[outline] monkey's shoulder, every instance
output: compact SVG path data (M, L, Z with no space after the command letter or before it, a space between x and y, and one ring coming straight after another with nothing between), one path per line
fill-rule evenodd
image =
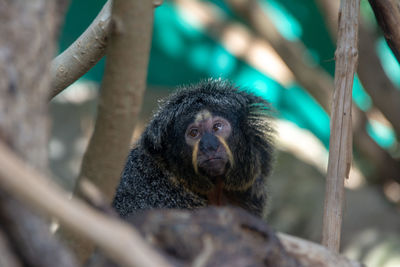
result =
M140 146L135 148L131 151L122 174L120 183L117 190L113 205L121 216L125 216L137 210L156 208L183 208L190 209L205 206L205 199L198 196L185 189L181 184L175 182L173 175L159 165L157 160L147 153Z

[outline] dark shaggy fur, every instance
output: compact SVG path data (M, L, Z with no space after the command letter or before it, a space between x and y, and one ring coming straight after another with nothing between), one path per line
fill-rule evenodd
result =
M214 185L207 178L195 173L192 164L191 149L185 142L185 131L198 112L205 109L209 110L213 115L220 116L228 120L232 127L232 132L227 141L234 157L234 167L229 169L224 179L224 193L229 199L231 204L240 206L260 216L264 210L266 199L266 189L265 182L271 168L272 146L270 139L271 130L267 122L268 116L269 104L263 99L241 90L226 81L216 80L208 80L197 84L181 88L174 93L163 102L144 132L135 148L130 152L113 204L123 218L137 210L155 208L179 208L192 209L208 205L206 197L196 192L208 190Z

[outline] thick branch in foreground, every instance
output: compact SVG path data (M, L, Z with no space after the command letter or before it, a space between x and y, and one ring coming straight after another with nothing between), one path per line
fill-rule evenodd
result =
M376 18L380 26L384 33L385 38L389 46L393 52L399 63L400 63L400 4L398 0L368 0L374 12Z
M348 175L350 170L352 154L351 116L352 98L352 89L354 77L357 65L358 53L357 49L358 45L358 29L360 0L342 0L339 12L339 27L337 47L335 55L336 59L335 76L335 89L332 103L331 126L331 133L329 151L329 155L324 212L322 243L333 251L338 252L340 245L340 238L342 218L342 213L344 197L344 180Z
M27 207L15 199L13 195L7 194L1 189L0 196L0 227L7 236L10 244L9 248L12 248L19 261L23 262L25 266L53 267L56 262L58 267L76 267L77 263L71 253L65 249L65 246L60 242L50 233L48 224L41 218L32 213ZM0 179L4 178L0 175ZM9 266L7 265L0 265L1 266ZM1 252L0 257L2 257Z
M22 202L41 212L58 219L60 223L75 230L81 235L95 242L110 259L123 266L171 266L146 243L135 229L123 222L103 215L76 199L68 200L67 194L45 177L26 165L13 153L0 142L0 187L16 197ZM245 259L256 260L265 258L277 260L280 252L279 245L265 234L266 227L263 221L243 211L232 212L229 208L220 209L213 207L194 213L181 210L147 211L148 216L136 216L134 222L149 239L156 246L162 249L177 246L183 248L179 253L189 253L197 265L193 266L204 266L209 259L218 259L218 254L229 255L232 251L226 250L226 246L238 251L237 257L241 254ZM348 260L327 250L316 244L280 233L279 238L291 257L280 259L289 262L293 256L305 266L330 266L359 267L360 264ZM243 237L240 244L232 243L232 236L237 238L238 234ZM243 247L251 247L251 252L244 252ZM195 220L203 223L193 228ZM261 245L264 241L272 243L268 246ZM189 238L192 236L202 236L205 238ZM217 226L222 229L215 232Z
M5 0L0 3L0 126L0 141L4 142L31 166L41 170L47 170L48 123L47 110L47 95L50 82L50 61L54 54L57 29L62 11L56 6L61 1L29 0ZM11 196L0 189L0 227L4 232L4 238L12 245L8 247L11 253L15 254L15 260L26 266L35 266L52 267L56 261L59 267L76 266L73 258L49 231L48 223L33 214L23 205Z
M293 255L305 266L318 266L335 267L339 266L344 267L360 267L364 266L361 263L349 260L344 257L337 254L318 244L292 236L282 233L278 233L278 236L286 250L292 255Z
M148 210L132 216L127 219L158 251L166 256L176 266L228 266L232 267L253 266L269 266L292 267L308 266L331 267L361 267L360 263L349 260L342 256L332 252L321 245L285 234L276 234L261 218L257 217L242 209L235 207L216 207L211 206L192 211L173 209L156 209ZM112 266L110 261L103 254L98 254L88 267L105 267Z
M160 256L151 249L133 228L119 220L107 217L97 212L80 201L76 199L69 200L66 192L59 188L48 179L35 170L26 165L2 143L0 143L0 187L19 200L40 212L44 213L59 220L61 224L77 232L83 237L92 241L97 245L112 259L124 266L170 266Z

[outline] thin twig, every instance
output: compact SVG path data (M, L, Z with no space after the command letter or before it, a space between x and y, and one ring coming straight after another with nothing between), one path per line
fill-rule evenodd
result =
M339 12L339 27L337 47L335 55L336 59L335 78L335 89L332 104L330 145L326 189L323 226L323 234L322 243L333 251L339 252L343 205L344 199L344 179L348 176L351 164L352 152L351 118L352 90L354 75L357 66L358 52L358 29L360 0L341 0L341 4Z

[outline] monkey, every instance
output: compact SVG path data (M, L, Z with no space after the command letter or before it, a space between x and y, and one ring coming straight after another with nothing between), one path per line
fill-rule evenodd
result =
M271 169L273 158L273 149L270 104L266 100L236 86L228 81L220 79L208 79L195 84L180 87L162 102L128 157L112 204L121 217L125 218L138 211L155 208L174 208L191 210L210 205L232 205L241 207L258 216L263 216L267 199L267 190L266 181Z

